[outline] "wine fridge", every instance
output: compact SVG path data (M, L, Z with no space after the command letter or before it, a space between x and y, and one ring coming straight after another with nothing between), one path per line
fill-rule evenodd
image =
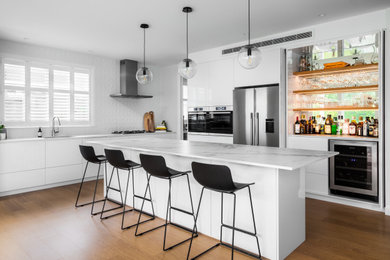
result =
M330 151L336 151L340 154L330 159L329 168L330 173L329 180L330 192L333 194L368 200L378 202L378 142L364 141L329 140Z

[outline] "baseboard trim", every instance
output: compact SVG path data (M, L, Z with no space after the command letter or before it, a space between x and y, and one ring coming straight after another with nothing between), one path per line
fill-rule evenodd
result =
M390 207L388 206L389 207L385 207L385 215L386 215L390 216Z
M325 194L320 194L308 192L306 192L306 197L309 198L325 201L355 207L371 210L381 212L385 212L385 209L378 204L369 202L351 199L333 195ZM390 209L388 209L389 213L390 216Z
M13 195L30 192L47 189L74 184L82 182L81 181L81 179L78 179L74 180L63 182L38 186L9 191L4 192L0 192L0 197L8 196ZM91 181L96 180L96 177L92 176L93 177L87 177L86 176L85 181ZM98 178L103 180L103 176L102 176Z

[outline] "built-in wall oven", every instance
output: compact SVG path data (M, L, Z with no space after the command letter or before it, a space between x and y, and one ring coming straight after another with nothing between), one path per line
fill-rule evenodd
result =
M226 134L233 134L233 112L231 107L227 106L220 106L214 107L201 107L193 108L189 109L188 116L188 132L203 133Z
M330 151L339 151L339 155L331 158L329 165L329 182L330 192L333 194L368 200L378 202L378 145L376 141L356 141L334 140L329 140Z

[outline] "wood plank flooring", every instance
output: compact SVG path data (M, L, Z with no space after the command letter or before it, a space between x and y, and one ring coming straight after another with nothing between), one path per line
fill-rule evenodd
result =
M129 259L185 259L188 247L187 243L167 252L162 252L163 229L138 237L134 237L134 229L121 231L120 226L121 218L118 216L101 222L98 216L90 217L90 206L74 209L75 198L79 185L71 185L62 187L0 198L0 258L9 260L18 259ZM292 260L331 259L381 259L390 259L390 217L381 213L309 199L306 200L307 233L307 240L286 259ZM213 239L202 235L195 240L193 254L197 254L217 241ZM168 244L174 243L188 237L188 233L171 226L168 230ZM221 246L200 259L230 259L230 250ZM92 191L93 183L88 183L82 200L89 200L87 193ZM159 219L142 227L146 229L164 222ZM137 214L129 213L126 222L131 223L136 220ZM236 252L235 259L254 259ZM100 195L102 188L100 184Z

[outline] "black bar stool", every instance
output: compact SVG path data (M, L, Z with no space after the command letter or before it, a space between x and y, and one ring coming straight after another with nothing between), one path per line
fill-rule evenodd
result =
M82 179L75 204L75 207L82 207L86 205L91 205L92 203L91 211L91 215L96 215L101 213L99 212L94 212L94 207L95 203L104 201L103 199L97 201L95 200L97 188L99 177L101 166L102 163L104 163L105 167L104 175L106 176L107 167L106 169L106 160L105 156L101 155L96 156L93 146L89 146L79 145L80 152L83 157L87 162L84 171ZM82 204L78 204L79 198L81 193L85 178L86 172L88 168L89 163L98 164L99 166L96 177L95 187L93 195L93 201Z
M195 222L197 221L202 200L203 194L205 188L214 191L221 193L221 216L220 239L219 243L216 244L191 259L195 259L220 245L228 247L232 249L231 256L232 260L234 255L234 250L259 259L262 259L260 249L256 228L254 213L251 192L250 186L255 183L237 183L233 181L230 169L226 166L220 165L215 165L192 162L192 167L193 175L197 182L203 186L200 197ZM254 231L255 232L251 232L235 227L236 194L234 193L244 188L248 188ZM258 255L253 254L236 247L234 247L234 232L237 231L255 237L256 239L258 250ZM223 196L225 193L234 195L233 220L233 226L227 225L223 223ZM224 227L232 230L232 244L230 245L222 241L222 232ZM189 258L193 239L191 239L187 256L187 260ZM192 237L196 231L196 226L195 224Z
M143 197L135 194L134 173L134 169L142 168L140 167L142 166L130 160L125 160L124 156L121 150L117 150L105 149L105 153L107 160L113 167L110 178L106 188L106 195L104 200L103 207L100 218L102 219L106 219L117 215L122 214L121 230L128 229L139 224L138 223L124 227L125 213L133 211L136 211L149 216L150 218L140 223L143 223L154 219L155 217L150 187L149 188L149 198L146 198L146 191ZM105 205L107 200L112 201L108 198L108 194L109 190L113 190L120 193L121 202L121 206L119 207L104 211ZM135 198L141 199L144 201L148 201L151 203L152 211L154 213L150 214L139 210L135 208ZM126 206L129 184L130 175L132 176L133 204L133 208L126 211ZM123 199L121 183L119 176L119 169L128 171L126 188L125 189L125 198ZM104 212L123 207L123 211L118 213L103 217ZM112 179L115 168L118 181L118 189L111 186ZM148 178L146 173L146 177L148 181Z
M161 225L145 231L141 233L138 233L138 230L140 222L141 214L139 216L137 225L135 233L136 236L140 236L144 234L160 228L165 227L164 231L163 250L166 251L171 249L188 241L193 237L198 235L196 229L196 224L194 233L191 238L186 239L167 248L166 247L167 226L170 224L177 227L189 232L193 232L194 231L176 223L171 222L171 210L175 210L179 212L193 216L195 225L195 216L190 185L188 174L190 171L181 172L167 167L165 160L162 156L148 155L144 154L140 154L140 158L142 166L149 174L148 180L147 187L145 191L145 197L148 187L150 190L150 178L153 176L158 178L165 179L169 180L169 191L168 198L165 224ZM172 179L176 178L181 176L186 176L187 180L190 198L191 212L172 206L171 201L171 193ZM142 202L141 211L142 211L144 205L144 201Z

